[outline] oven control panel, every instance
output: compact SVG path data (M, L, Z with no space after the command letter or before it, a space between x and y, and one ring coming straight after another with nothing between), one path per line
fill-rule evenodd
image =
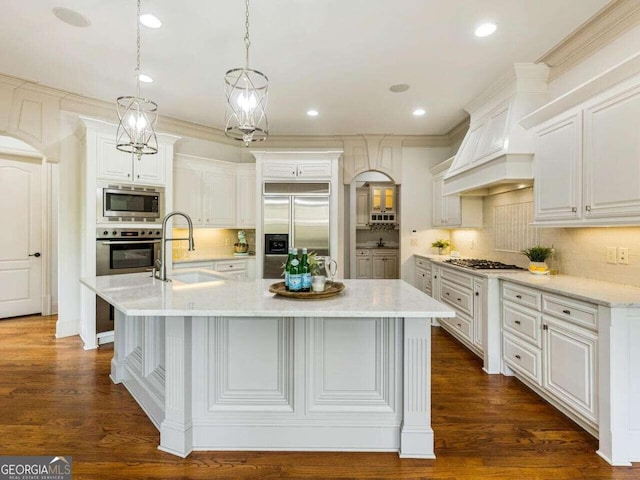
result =
M123 228L101 227L96 230L96 238L100 240L103 239L116 239L120 238L125 239L159 239L162 237L162 233L161 229L147 228L140 229L128 228Z

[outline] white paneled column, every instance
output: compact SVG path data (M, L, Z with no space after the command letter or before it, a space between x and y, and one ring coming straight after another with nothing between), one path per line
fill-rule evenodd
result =
M422 458L431 459L435 458L434 447L434 438L431 421L431 335L429 318L404 318L404 328L403 417L400 435L400 458Z
M165 417L160 426L160 444L159 449L185 458L193 450L192 415L192 334L192 317L167 317L165 325ZM205 319L195 318L196 323Z

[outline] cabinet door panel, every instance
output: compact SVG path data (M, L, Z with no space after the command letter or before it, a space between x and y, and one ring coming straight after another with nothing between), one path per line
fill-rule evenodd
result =
M205 171L203 175L203 183L205 203L203 209L205 224L211 226L234 226L236 219L236 182L235 175L231 172L221 171Z
M598 417L597 402L596 355L597 347L597 335L544 315L542 320L546 326L543 349L545 370L543 378L543 385L546 390L571 408L579 412L596 423Z
M133 182L132 173L132 154L117 150L116 145L115 138L105 135L98 136L98 152L97 177L101 179L112 180L124 182Z
M162 147L160 147L157 153L153 155L142 155L139 160L134 154L133 159L133 165L134 181L145 184L158 185L164 185L166 182L166 175L165 171L166 163L166 150Z
M581 151L582 134L581 115L579 112L544 127L534 133L535 153L534 168L535 172L534 191L535 221L554 220L571 220L581 218L582 210L581 170L582 166Z
M331 162L323 160L311 160L309 161L299 161L297 164L297 177L305 179L313 178L320 179L329 179L331 176Z
M192 219L194 225L203 225L202 202L201 172L193 169L186 165L179 165L174 170L174 198L173 205L175 211L179 211L187 213ZM180 216L173 217L174 226L187 226L186 221Z
M255 167L253 172L249 171L244 171L238 172L237 187L237 226L244 227L255 228L256 222L256 178Z
M385 257L375 257L375 255L372 259L372 279L385 279Z
M290 161L270 161L263 164L263 178L268 179L283 179L281 178L290 179L295 179L297 174L297 166L296 162Z
M386 256L384 263L384 279L397 279L397 260L396 256Z
M482 281L474 279L473 315L473 344L484 352L484 347L483 332L485 319L484 314L483 298L484 286Z
M363 228L368 227L369 219L369 196L368 189L359 189L356 193L356 228Z
M372 278L372 264L370 256L358 256L356 259L356 278L361 279L368 279Z
M640 215L640 136L638 132L637 120L640 109L640 88L635 88L585 110L585 150L584 154L585 176L585 218L601 218Z

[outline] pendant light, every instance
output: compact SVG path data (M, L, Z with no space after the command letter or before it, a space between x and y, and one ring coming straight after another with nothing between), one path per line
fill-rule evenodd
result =
M157 121L157 104L149 99L140 97L140 53L141 49L140 32L140 20L141 1L137 0L137 15L136 19L137 29L137 60L135 72L136 78L136 96L119 96L116 101L119 120L116 138L116 148L121 151L135 154L140 161L141 155L157 154L158 146L155 128Z
M225 75L225 91L227 102L225 117L225 134L229 137L244 142L247 147L249 143L266 140L268 134L268 122L265 111L267 102L268 90L268 78L263 73L249 68L249 49L250 45L249 30L249 0L245 0L246 14L244 43L246 51L245 68L238 68L227 71Z

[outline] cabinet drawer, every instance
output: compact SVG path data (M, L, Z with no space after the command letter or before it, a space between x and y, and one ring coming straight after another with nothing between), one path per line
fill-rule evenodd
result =
M472 330L472 325L471 321L459 315L454 318L442 318L440 321L461 336L470 343L472 342L471 334Z
M445 301L453 306L458 310L471 316L473 315L473 296L471 290L464 289L459 286L450 283L443 279L441 286L441 300Z
M211 269L215 269L214 263L209 261L198 261L196 262L174 262L173 267L174 270L183 269L191 269L198 268Z
M502 296L504 300L509 300L517 304L533 308L533 309L540 310L541 306L541 294L535 291L504 282L503 281Z
M502 316L504 329L521 338L533 344L538 347L542 347L541 322L542 314L537 311L521 307L509 301L504 301L502 308Z
M242 270L246 270L246 262L241 260L232 260L230 261L220 261L215 263L214 268L216 271L223 272L230 272Z
M367 249L357 249L356 252L356 256L369 256L371 253L371 251Z
M375 256L396 257L397 255L398 250L396 249L391 248L387 249L373 249L372 252L373 256Z
M541 350L534 347L531 347L519 342L517 338L505 332L503 335L503 358L506 364L514 370L520 373L541 387L542 384L542 357Z
M415 258L415 263L416 267L422 268L422 269L430 271L431 269L431 262L420 258Z
M543 312L550 314L554 316L571 322L575 324L589 328L593 330L597 330L598 323L597 318L597 308L595 305L564 297L543 294L542 299L542 308Z
M454 283L471 290L473 287L473 276L469 275L446 268L443 268L441 274L441 278L450 282Z

